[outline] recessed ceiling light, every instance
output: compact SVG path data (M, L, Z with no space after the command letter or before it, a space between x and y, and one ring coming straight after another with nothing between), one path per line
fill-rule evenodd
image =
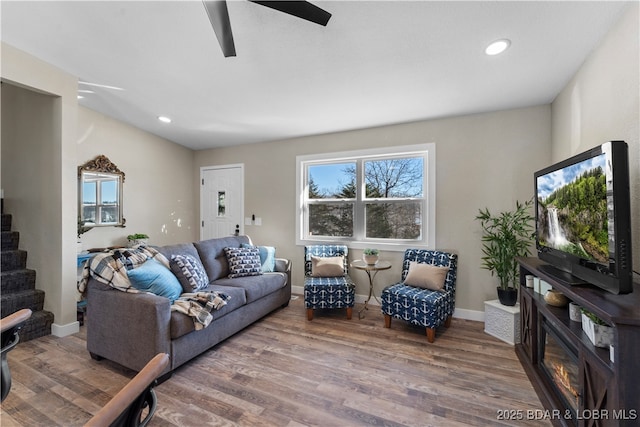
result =
M497 55L505 51L510 45L510 40L506 39L500 39L502 40L497 40L493 42L485 49L485 53L488 55Z
M77 95L77 99L83 99L84 97L85 96L79 95Z
M78 92L80 93L84 93L91 94L95 93L94 91L86 89L79 89Z
M157 116L158 120L164 123L171 123L172 119L168 117L164 116Z

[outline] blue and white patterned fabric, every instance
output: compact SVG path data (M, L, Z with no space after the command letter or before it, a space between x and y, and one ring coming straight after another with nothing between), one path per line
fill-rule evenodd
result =
M406 285L402 282L391 285L383 289L381 296L381 307L384 314L421 326L429 328L435 328L443 324L453 313L455 306L455 288L457 273L457 255L440 251L416 249L409 249L405 251L401 278L403 282L408 273L410 262L427 263L432 265L449 267L444 286L443 291L435 291Z
M355 302L355 285L348 274L348 263L347 259L348 249L345 245L313 245L305 247L305 273L304 296L305 306L307 309L326 308L342 308L353 307ZM344 256L344 275L333 277L313 277L311 256L320 257L329 257Z

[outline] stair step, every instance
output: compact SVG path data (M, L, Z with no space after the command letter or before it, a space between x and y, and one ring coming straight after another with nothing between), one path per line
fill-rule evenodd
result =
M54 314L48 311L41 310L33 312L32 315L25 323L19 334L20 341L23 342L51 334L51 326L54 321Z
M7 293L26 290L35 289L36 283L36 271L29 269L18 269L20 270L3 271L0 275L1 280L0 283L0 295Z
M45 296L45 292L39 289L34 289L32 290L28 290L3 294L0 298L0 317L5 317L21 309L28 308L35 312L43 309Z
M4 212L1 216L1 231L9 231L11 230L12 222L12 215L10 214L4 214Z
M17 250L19 243L19 232L15 231L1 231L1 239L0 250L4 251L9 250Z
M0 251L0 266L2 272L6 271L22 269L26 269L27 252L22 250L10 250L6 251Z

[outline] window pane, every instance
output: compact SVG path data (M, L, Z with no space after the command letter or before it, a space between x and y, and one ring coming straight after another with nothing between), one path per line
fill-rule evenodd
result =
M105 206L101 208L101 222L104 223L114 223L117 221L118 215L118 207L116 206Z
M96 205L97 203L96 186L96 182L84 182L82 186L82 190L83 202L81 202L85 205Z
M420 202L398 202L396 203L386 203L366 204L365 208L366 212L366 238L402 239L417 240L421 239L422 233L422 215Z
M337 163L335 164L326 164L309 166L308 171L309 199L336 198L355 198L355 179L356 163Z
M110 180L106 181L100 181L101 189L101 200L100 204L107 205L116 205L118 200L118 188L116 180Z
M309 234L313 236L351 237L353 234L353 203L324 203L322 204L309 204Z
M364 168L366 187L366 198L392 198L423 197L423 157L413 157L365 161Z
M88 222L95 223L96 221L96 209L95 205L93 206L83 206L82 215L82 220Z

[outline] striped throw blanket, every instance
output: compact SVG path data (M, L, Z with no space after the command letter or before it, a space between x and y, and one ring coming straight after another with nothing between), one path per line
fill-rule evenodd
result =
M155 249L144 245L139 245L132 248L122 248L99 253L91 258L84 266L81 279L78 285L78 291L84 295L89 278L92 277L98 281L119 290L127 292L139 292L137 289L133 288L128 278L127 271L136 267L144 263L148 258L154 258L164 265L169 269L169 262L166 257Z
M144 245L139 245L133 248L127 248L117 249L95 255L84 266L81 279L78 284L78 290L84 297L89 278L92 277L98 281L121 291L133 293L141 292L132 286L127 275L127 271L137 267L152 257L169 269L169 262L166 257L155 249ZM196 331L202 329L211 323L212 318L211 311L221 309L231 297L215 291L209 292L200 291L196 293L183 293L171 306L171 311L177 311L192 317Z

